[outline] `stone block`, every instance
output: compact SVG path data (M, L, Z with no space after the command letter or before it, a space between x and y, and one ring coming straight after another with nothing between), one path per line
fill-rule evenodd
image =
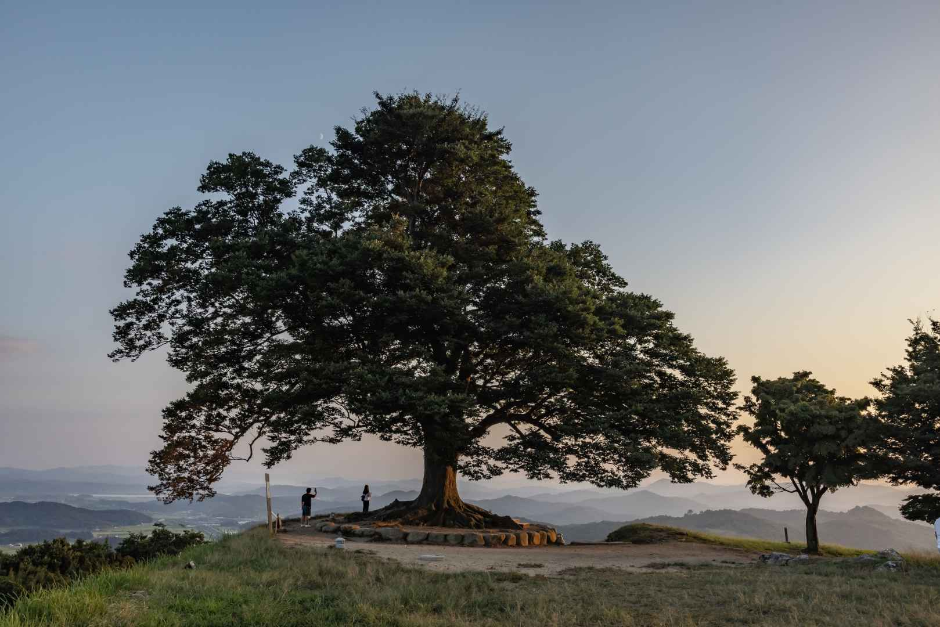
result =
M478 533L466 533L463 537L463 545L468 546L484 546L484 540L482 534Z
M391 541L403 540L405 533L401 528L393 527L382 527L377 529L376 528L377 535L384 540Z
M411 531L406 534L405 538L406 542L411 543L419 543L424 542L428 539L429 533L422 531Z

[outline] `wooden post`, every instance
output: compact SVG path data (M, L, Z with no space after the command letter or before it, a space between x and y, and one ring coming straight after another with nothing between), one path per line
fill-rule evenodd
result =
M787 527L784 528L785 536L785 542L789 544L788 531Z
M270 484L270 478L268 473L265 473L266 501L267 513L267 517L269 533L272 537L274 534L273 523L272 506Z

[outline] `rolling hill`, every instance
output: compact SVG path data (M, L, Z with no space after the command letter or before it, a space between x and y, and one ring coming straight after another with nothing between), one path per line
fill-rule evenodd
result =
M863 549L887 549L936 551L932 526L894 519L871 507L857 507L847 512L820 511L817 518L817 528L822 542ZM784 527L788 529L790 541L805 542L805 513L802 509L781 511L760 509L742 510L711 510L683 516L654 516L632 521L662 525L721 535L780 541L784 540ZM594 523L575 525L563 525L558 528L569 541L603 541L609 533L623 525L624 521L604 521Z
M89 510L60 503L48 502L29 503L14 501L0 503L0 528L11 529L25 528L65 530L85 530L124 525L131 525L152 522L153 518L142 513L124 509L116 510Z
M632 520L656 514L680 515L688 511L702 509L701 503L678 497L666 497L644 490L638 490L614 496L599 496L595 493L583 491L585 498L572 502L546 501L516 496L506 496L495 499L471 500L469 502L499 514L525 518L560 525L580 524L602 520Z

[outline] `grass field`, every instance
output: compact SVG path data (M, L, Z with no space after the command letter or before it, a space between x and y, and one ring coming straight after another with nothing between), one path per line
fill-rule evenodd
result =
M640 573L578 568L553 579L521 572L437 574L382 561L362 553L323 549L289 550L267 538L263 530L256 530L188 550L183 555L124 571L104 573L63 589L46 590L20 601L10 613L0 616L0 627L44 625L126 625L159 626L269 625L273 627L336 625L452 626L461 625L516 626L584 625L832 625L871 626L940 624L940 562L932 558L909 559L902 572L876 572L871 566L844 560L827 560L802 566L684 567L674 563L667 569L651 568ZM182 570L188 559L196 562L197 570ZM531 549L533 560L537 561L538 549Z

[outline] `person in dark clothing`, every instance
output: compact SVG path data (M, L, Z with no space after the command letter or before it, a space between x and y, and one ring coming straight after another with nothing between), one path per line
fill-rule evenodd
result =
M311 514L312 501L317 495L315 488L311 494L311 488L307 488L305 493L301 496L302 512L302 518L301 527L309 527L308 521Z
M363 505L363 513L369 513L369 506L371 498L371 493L368 484L365 484L363 492L361 498Z

